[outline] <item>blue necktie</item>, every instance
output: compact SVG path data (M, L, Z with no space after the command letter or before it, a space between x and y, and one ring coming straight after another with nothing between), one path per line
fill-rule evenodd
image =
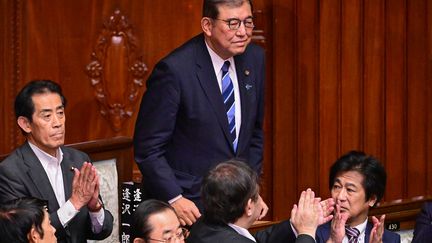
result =
M234 150L235 152L237 148L236 126L235 121L235 105L234 90L232 81L229 75L229 69L230 63L229 61L225 61L222 67L222 94L228 120L229 127L229 131L231 136L231 140Z
M360 231L356 228L352 228L348 226L345 226L346 234L348 237L349 243L356 243L358 242L359 234L360 236Z

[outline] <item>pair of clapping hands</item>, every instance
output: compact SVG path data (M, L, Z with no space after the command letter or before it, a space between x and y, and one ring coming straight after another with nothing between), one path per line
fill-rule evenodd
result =
M315 193L310 189L302 192L298 204L294 206L291 212L291 222L298 234L306 234L315 237L317 227L322 224L324 224L331 220L331 233L327 243L342 243L345 236L345 226L350 214L346 213L342 214L339 205L335 204L334 198L331 198L321 201L321 198L315 198ZM372 218L373 227L370 234L369 243L382 243L382 238L384 231L384 225L385 215L382 215L379 219L374 216Z
M321 201L321 198L315 198L315 194L309 187L307 190L302 192L298 204L294 205L291 212L291 216L290 220L292 225L295 229L299 235L302 234L306 234L311 236L315 238L316 229L320 225L330 221L333 217L332 213L334 209L335 204L334 199L331 198Z
M335 208L334 218L331 225L331 232L330 237L326 243L342 243L345 235L345 226L348 219L349 215L345 213L341 213L340 206L335 204L336 210ZM385 215L381 215L379 219L373 215L372 218L373 228L372 228L369 239L369 243L382 243L382 240L384 232L384 225Z
M87 206L88 210L92 212L97 212L102 208L102 204L99 199L99 178L96 169L92 164L88 162L84 162L80 170L76 168L72 167L71 170L74 174L72 185L72 195L70 199L72 204L76 210L80 210L82 207Z

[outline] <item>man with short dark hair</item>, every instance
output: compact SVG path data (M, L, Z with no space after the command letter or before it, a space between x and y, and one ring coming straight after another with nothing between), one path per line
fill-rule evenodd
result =
M36 243L38 242L53 243L57 242L55 235L55 228L50 223L49 215L47 211L47 202L43 200L35 198L19 198L0 205L0 243Z
M15 101L15 110L17 122L27 141L20 147L14 150L5 160L0 163L0 204L19 197L37 197L48 201L48 208L52 224L56 229L56 235L59 242L78 243L85 243L87 239L101 240L111 235L113 224L113 218L110 212L104 209L99 193L99 177L87 154L71 148L63 146L65 135L65 112L66 100L59 85L49 80L36 80L28 83L18 94Z
M131 227L132 229L132 235L133 243L144 243L153 241L171 243L176 242L183 243L187 235L188 231L181 227L176 213L173 207L166 203L155 199L149 199L140 204L133 214L133 219Z
M201 216L200 195L199 190L203 176L217 163L233 158L243 158L260 175L263 152L264 84L264 51L258 46L250 43L254 26L252 2L248 0L204 0L201 23L202 33L187 42L157 63L147 82L147 90L143 97L135 128L134 141L135 160L143 176L144 184L150 197L169 202L176 210L183 225L191 225ZM262 218L267 212L267 206L263 205Z
M192 226L189 238L187 240L188 243L216 243L220 242L229 243L251 243L255 242L262 243L275 243L282 242L287 243L294 242L299 243L314 242L315 232L318 225L330 220L332 216L325 217L325 213L320 203L320 200L315 198L313 192L309 189L303 192L299 200L299 204L294 206L291 215L291 219L275 225L257 233L255 235L251 235L248 230L259 217L262 207L262 199L259 194L258 176L249 166L242 162L233 160L219 164L204 178L201 191L204 208L203 216ZM328 208L332 211L332 199ZM297 240L293 229L293 227L298 235Z
M352 242L365 243L374 242L395 243L400 242L400 236L393 232L388 231L384 229L384 224L385 214L378 219L373 215L372 222L368 222L368 217L369 209L377 204L382 198L385 192L386 180L386 172L384 168L377 159L359 151L351 151L338 159L330 168L329 182L329 186L332 196L336 203L335 214L332 222L318 227L317 234L317 242L331 242L335 243L344 242Z

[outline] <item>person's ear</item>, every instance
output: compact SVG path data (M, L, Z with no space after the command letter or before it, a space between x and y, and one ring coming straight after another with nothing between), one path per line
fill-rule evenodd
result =
M144 242L146 241L141 238L135 238L133 241L133 243L146 243Z
M376 204L377 200L377 198L374 194L373 197L372 195L368 202L368 204L371 208L372 207Z
M250 198L247 203L245 209L245 213L248 217L252 216L253 212L253 202L251 198Z
M210 37L212 35L212 31L213 25L212 20L208 17L203 17L201 20L201 27L204 34L208 37Z
M36 231L34 227L32 227L30 231L27 235L27 236L29 243L37 243L39 241L40 237L39 233Z
M26 133L30 133L31 131L31 124L29 120L27 120L29 119L23 116L19 116L17 120L17 122L20 128L26 132Z

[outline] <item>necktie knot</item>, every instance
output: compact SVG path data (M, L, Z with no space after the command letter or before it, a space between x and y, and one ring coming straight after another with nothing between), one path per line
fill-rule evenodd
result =
M360 232L357 228L353 228L348 226L345 226L346 235L348 236L349 243L353 242L357 242L358 238L359 238Z
M230 64L230 62L229 61L225 61L222 67L222 72L224 73L228 72Z

